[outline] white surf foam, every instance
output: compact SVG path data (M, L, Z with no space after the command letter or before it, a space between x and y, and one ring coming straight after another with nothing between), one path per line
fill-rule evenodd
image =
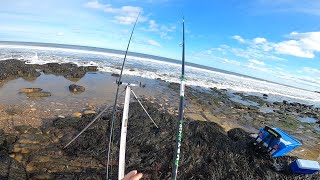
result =
M320 94L312 92L260 80L212 71L195 67L186 66L187 81L187 85L198 86L209 88L216 87L220 89L230 89L230 90L256 94L267 94L273 98L279 100L288 98L310 104L320 105ZM49 62L64 63L71 62L81 66L97 66L100 71L111 73L119 73L119 70L115 68L122 64L123 55L103 52L99 52L87 50L83 50L34 46L0 45L1 52L0 59L17 58L26 60L27 63L34 64L44 64ZM126 67L124 71L124 75L137 76L145 78L154 79L160 78L165 81L179 83L180 65L168 62L164 62L158 60L139 57L128 56ZM134 69L134 71L130 71L129 69Z

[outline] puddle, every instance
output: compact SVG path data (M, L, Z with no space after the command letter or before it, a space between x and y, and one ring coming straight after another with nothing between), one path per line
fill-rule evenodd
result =
M301 122L306 123L315 123L319 120L314 118L308 117L304 117L306 118L301 118L297 119Z
M239 103L243 105L250 106L259 106L259 104L255 102L247 100L243 100L242 97L241 97L237 95L232 95L234 96L229 97L229 101L230 100L234 102Z
M260 110L259 111L263 113L273 113L275 109L270 107L262 107L258 109Z

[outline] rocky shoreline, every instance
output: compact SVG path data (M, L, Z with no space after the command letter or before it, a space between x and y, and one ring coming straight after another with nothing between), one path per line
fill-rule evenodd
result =
M82 66L78 67L76 64L68 63L59 64L57 63L48 63L43 65L31 64L27 64L23 61L18 60L14 59L10 59L8 60L0 61L0 81L10 80L15 79L20 77L25 79L28 80L33 80L40 76L42 72L46 74L51 74L63 76L68 79L79 79L83 77L87 72L96 72L98 67L94 66Z
M180 179L257 179L261 178L268 179L318 179L319 175L300 176L291 174L287 166L298 157L320 161L320 132L317 128L319 124L320 114L319 108L313 106L292 102L268 102L268 95L255 96L242 93L232 93L227 90L211 89L203 89L195 87L186 87L186 105L181 164L180 169ZM32 107L26 110L33 113L27 115L18 108L1 105L6 108L6 113L2 113L1 108L0 133L0 179L104 179L106 161L105 156L106 135L111 117L111 113L107 112L73 144L65 150L63 146L81 130L91 120L101 107L87 104L85 108L78 108L78 112L72 111L66 115L57 117L51 116L49 110L46 115ZM145 173L145 179L166 179L170 177L176 129L176 120L178 109L178 101L179 85L174 83L164 83L165 91L169 97L164 96L148 97L143 98L143 103L160 128L155 128L135 101L130 106L130 118L127 142L127 170L137 169ZM18 60L0 61L0 81L8 81L19 78L34 80L42 74L54 74L72 80L84 77L87 72L97 71L97 67L78 67L73 64L59 64L53 63L42 65L30 65ZM251 145L252 138L249 134L256 133L258 129L267 125L279 127L302 142L303 146L289 156L272 159L255 152ZM12 126L10 131L5 130L16 114L21 114L21 118L34 117L52 117L43 119L41 124L30 124L29 120ZM118 142L116 140L113 151L113 171L115 176L117 169ZM73 84L68 88L72 92L77 92L85 89ZM54 109L61 108L60 102L51 102ZM120 136L119 128L115 129L115 140ZM121 119L121 110L116 116ZM118 120L115 127L121 127ZM69 108L67 103L64 108Z
M105 146L107 142L105 134L109 130L108 126L111 118L111 112L106 112L99 120L68 148L63 149L64 145L80 131L94 117L89 115L81 118L68 117L55 119L51 125L34 128L27 126L16 127L16 133L0 137L6 137L1 142L1 157L5 160L0 162L0 178L27 179L103 179L105 174ZM298 176L290 173L289 165L296 157L287 156L272 159L268 156L263 155L254 150L250 142L253 140L250 134L238 128L232 129L226 133L222 127L213 122L203 122L186 119L184 123L182 153L179 179L255 179L263 177L269 179L317 179L320 175L310 175ZM137 103L132 103L130 107L127 148L127 170L138 169L144 173L144 179L166 179L170 177L176 129L176 117L166 112L159 111L160 105L144 101L143 103L160 128L156 128L148 119ZM118 147L119 140L114 142L112 158L113 170L113 179L116 179ZM120 137L120 121L116 121L115 140ZM120 111L116 116L121 117Z

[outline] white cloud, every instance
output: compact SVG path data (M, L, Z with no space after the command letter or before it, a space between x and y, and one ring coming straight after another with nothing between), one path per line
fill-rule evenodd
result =
M115 8L110 4L103 4L96 0L97 1L91 1L86 3L84 6L88 8L96 9L104 11L104 12L114 14L114 21L121 24L132 24L135 22L137 17L139 13L143 14L143 8L135 6L123 6L119 8ZM144 22L148 20L148 18L141 15L140 14L139 21L140 22Z
M239 56L247 58L254 55L248 54L249 52L252 54L252 50L257 56L254 58L260 58L267 55L269 59L280 60L285 60L275 55L277 54L284 55L288 55L297 57L308 58L310 59L315 57L315 53L320 52L320 32L307 32L303 33L293 32L286 36L290 39L278 42L268 42L266 38L260 37L255 38L251 40L249 39L245 39L238 35L233 36L231 37L241 43L249 46L245 49L239 48L233 48L234 53ZM265 51L266 53L261 52ZM264 55L260 57L260 55Z
M90 1L92 2L87 2L85 5L85 7L97 9L102 9L112 6L108 4L106 5L101 4L97 1Z
M258 66L260 65L256 66L258 65L253 63L247 63L249 64L245 65L247 67L251 69L252 69L263 72L268 73L274 73L274 71L272 69L264 67Z
M247 62L257 65L265 66L264 65L266 64L264 62L253 59L251 59Z
M156 20L149 20L149 28L148 29L149 31L158 32L159 31L158 27L159 29L159 25L154 21Z
M219 52L224 52L224 54L227 54L228 52L236 56L241 57L247 59L258 59L269 60L284 61L285 59L279 57L274 55L272 52L268 52L271 50L266 50L266 46L268 45L261 45L251 44L247 47L246 48L224 47L222 46L218 47L223 49L224 50Z
M295 40L288 40L290 41L285 41L275 44L274 47L275 51L279 54L290 55L298 57L310 58L314 58L315 55L314 55L312 51L304 49L303 48L301 43Z
M238 35L234 35L233 37L232 35L232 38L240 42L241 43L245 43L246 41L246 40L242 38L242 37Z
M174 25L169 26L165 25L161 25L159 24L154 20L149 20L149 24L148 28L143 28L143 30L151 32L155 32L156 33L163 39L169 40L173 38L168 34L175 31L176 30L176 26Z
M301 72L312 73L312 74L316 74L320 75L320 70L318 69L307 67L303 67L301 71Z
M235 65L239 66L242 64L238 61L226 59L223 59L219 61L223 62L222 63Z
M64 33L62 32L57 32L57 34L55 35L60 36L64 36Z
M154 40L150 39L148 41L147 39L147 44L158 47L161 47L161 44L158 42Z
M264 38L258 37L253 40L253 42L256 44L260 44L265 43L268 41Z
M288 37L292 39L291 40L279 42L274 45L276 52L280 54L290 55L298 57L309 58L314 58L316 52L320 52L320 32L307 32L305 33L291 32Z

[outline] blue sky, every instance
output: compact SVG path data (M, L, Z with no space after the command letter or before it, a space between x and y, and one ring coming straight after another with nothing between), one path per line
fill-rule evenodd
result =
M193 1L171 0L70 0L0 0L0 40L59 43L103 47L124 50L126 46L133 23L138 13L142 12L130 49L132 51L178 59L181 55L181 18L183 14L186 20L186 43L187 61L287 84L307 89L320 91L320 62L319 57L320 53L320 0L231 0L227 1L221 0L207 0Z

